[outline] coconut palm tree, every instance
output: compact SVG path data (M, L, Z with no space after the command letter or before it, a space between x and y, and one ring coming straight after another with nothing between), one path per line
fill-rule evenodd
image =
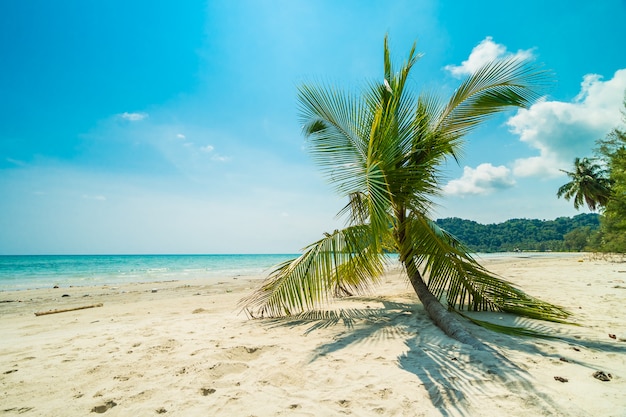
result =
M558 189L557 197L563 197L567 200L574 199L574 206L577 210L585 204L593 211L606 205L610 197L611 191L611 186L607 171L598 164L587 158L575 158L574 163L574 171L572 172L561 170L571 178L570 182L565 184Z
M447 159L457 157L465 135L491 116L506 109L527 106L536 99L545 74L527 61L512 58L490 62L466 79L446 102L430 94L413 95L406 86L409 74L419 57L413 45L407 60L398 71L394 71L386 37L384 43L384 80L370 84L361 97L327 86L302 85L299 90L300 114L312 156L348 203L339 213L347 218L346 227L324 235L322 239L305 248L301 256L277 266L260 288L242 301L243 307L252 315L274 316L291 315L320 308L332 295L358 293L372 287L383 274L388 252L398 253L409 280L431 319L448 335L476 347L482 346L448 310L498 310L542 319L561 320L568 315L563 309L529 296L486 270L473 259L463 245L429 218L433 197L439 195L441 187L441 165ZM445 296L448 309L439 301Z

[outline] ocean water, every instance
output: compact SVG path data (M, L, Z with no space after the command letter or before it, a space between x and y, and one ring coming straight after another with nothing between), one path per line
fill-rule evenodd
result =
M262 255L56 255L48 256L40 255L0 256L0 291L6 291L43 288L78 286L105 285L114 285L131 282L153 282L177 280L203 279L210 281L234 277L268 275L273 266L299 255L286 254Z
M102 285L117 285L130 282L151 282L202 279L209 282L229 278L243 276L267 276L275 265L298 256L297 254L262 254L254 255L246 254L238 255L231 255L54 255L50 256L38 255L0 256L0 292L16 290L59 287ZM545 253L529 252L527 253L509 253L475 254L477 261L511 257L515 258L581 256L575 253ZM390 260L397 262L397 255L389 255Z

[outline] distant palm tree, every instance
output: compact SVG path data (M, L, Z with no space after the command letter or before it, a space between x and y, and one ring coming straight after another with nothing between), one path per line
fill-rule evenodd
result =
M300 112L312 154L339 192L350 200L339 214L348 216L347 227L328 234L306 248L301 256L278 266L257 291L241 301L245 309L253 315L273 316L290 315L316 309L333 294L352 294L371 287L383 275L386 253L397 252L410 281L429 316L447 335L477 347L482 346L438 300L445 297L449 309L498 310L542 319L559 320L568 316L564 310L529 296L489 272L477 263L459 241L436 225L428 216L432 198L441 192L440 166L448 157L456 158L464 135L492 115L505 109L527 106L537 98L537 87L541 85L544 73L526 61L512 58L490 62L466 79L446 103L429 94L413 95L406 89L407 78L418 57L414 44L407 60L397 73L393 71L386 37L384 47L384 81L370 84L361 98L334 88L303 85L299 90Z
M576 158L574 161L574 172L560 170L568 175L571 179L570 183L565 184L558 189L557 197L563 197L567 200L574 199L574 206L577 210L585 204L593 211L606 205L610 197L611 191L611 185L606 170L592 160L587 158Z

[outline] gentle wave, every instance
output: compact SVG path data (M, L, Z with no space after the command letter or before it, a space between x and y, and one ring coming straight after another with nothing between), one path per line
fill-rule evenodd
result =
M275 265L297 256L292 254L274 254L270 255L58 255L46 256L42 255L0 256L0 291L31 289L40 288L98 285L116 285L129 282L152 282L178 280L203 279L213 281L217 279L241 276L256 276L268 273Z

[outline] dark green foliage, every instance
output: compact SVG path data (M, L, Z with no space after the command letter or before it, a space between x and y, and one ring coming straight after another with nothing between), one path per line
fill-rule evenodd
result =
M601 227L600 250L608 252L613 252L626 253L626 129L615 128L603 139L597 141L598 145L597 153L604 159L608 167L609 177L611 184L611 195L608 201L605 205L601 223ZM626 110L626 98L623 106ZM626 122L626 113L624 113L624 122Z
M575 158L574 165L574 169L572 172L561 170L569 176L571 181L558 188L557 197L563 197L567 200L574 199L574 206L577 210L586 204L590 210L594 211L605 206L611 195L611 182L608 177L609 173L603 167L601 162L586 158Z
M563 242L564 250L569 251L582 251L586 248L592 246L590 243L590 238L593 233L590 226L583 226L585 227L580 227L573 230L563 236Z
M467 246L474 252L493 252L521 250L544 251L580 251L587 247L590 236L599 229L600 219L598 214L580 214L571 218L567 217L560 217L554 220L520 219L511 219L502 223L484 225L474 221L457 218L436 219L437 225L453 235Z

